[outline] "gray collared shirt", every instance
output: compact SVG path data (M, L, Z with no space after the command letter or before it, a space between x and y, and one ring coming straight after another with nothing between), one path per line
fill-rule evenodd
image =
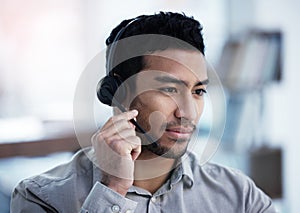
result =
M135 212L139 213L146 212L150 213L163 212L174 212L178 213L193 212L203 212L207 213L211 212L240 213L247 212L251 213L266 212L276 212L270 198L263 193L249 178L238 171L232 169L209 163L204 166L199 165L195 155L191 154L174 170L169 180L158 190L153 194L138 187L132 186L125 197L122 196L100 183L101 177L101 172L89 159L83 151L79 151L69 163L60 166L38 176L24 180L16 187L12 195L11 210L12 213L21 212L63 212L67 213L80 212L90 213L99 212L105 212L109 213L116 212Z

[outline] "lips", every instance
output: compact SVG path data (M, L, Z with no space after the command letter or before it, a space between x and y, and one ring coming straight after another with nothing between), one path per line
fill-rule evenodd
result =
M167 128L165 131L166 134L170 137L176 139L189 139L194 130L194 128L186 127L174 127L170 128Z

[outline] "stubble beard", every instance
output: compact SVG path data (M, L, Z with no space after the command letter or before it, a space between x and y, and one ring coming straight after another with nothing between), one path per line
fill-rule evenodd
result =
M156 144L154 143L150 143L149 145L149 141L142 135L140 135L140 136L142 140L142 152L145 151L149 151L158 156L165 157L163 158L178 159L181 157L186 153L188 145L191 139L193 134L192 134L191 133L191 138L187 139L179 139L167 138L163 135L155 140ZM161 130L162 132L173 125L179 125L172 122L171 123L163 125L162 124ZM193 128L193 132L194 134L194 132L196 128L194 125L190 124ZM169 145L163 145L167 143Z
M174 145L170 148L162 145L161 144L158 139L158 141L155 142L159 145L158 146L153 144L142 145L142 152L147 150L158 156L171 159L178 159L184 155L186 153L189 141L183 140L185 141L181 141L177 139L173 141ZM180 147L180 149L176 149L177 143L185 143L184 147Z

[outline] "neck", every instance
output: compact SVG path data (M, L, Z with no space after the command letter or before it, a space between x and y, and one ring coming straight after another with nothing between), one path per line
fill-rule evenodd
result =
M143 151L135 162L135 167L134 174L135 178L133 185L137 186L146 190L153 194L155 192L164 184L169 177L173 168L174 168L176 164L176 160L174 159L170 159L161 157L154 154L149 151Z

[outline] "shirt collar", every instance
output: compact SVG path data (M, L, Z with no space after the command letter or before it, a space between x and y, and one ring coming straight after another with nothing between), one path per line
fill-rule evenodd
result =
M194 182L194 177L191 166L192 163L190 158L189 153L186 153L180 160L178 164L171 177L171 185L178 183L181 179L185 185L189 187L192 187Z
M192 169L192 162L189 154L191 153L188 153L186 154L182 157L182 161L181 165L182 164L184 179L185 183L190 187L192 187L194 182L194 175Z

